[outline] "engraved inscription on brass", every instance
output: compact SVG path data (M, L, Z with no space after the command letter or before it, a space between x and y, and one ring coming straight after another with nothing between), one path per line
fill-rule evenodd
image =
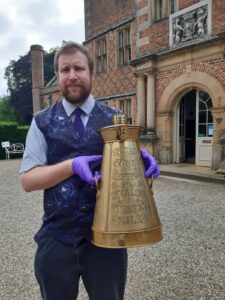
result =
M132 143L128 142L121 145L115 145L115 149L113 146L112 155L112 183L111 181L112 188L110 205L109 210L111 211L110 228L113 231L117 231L122 224L124 229L129 230L131 225L135 225L135 229L141 229L143 222L148 222L149 218L148 211L148 202L143 203L142 199L145 192L142 177L139 176L142 171L138 162L139 161L133 159L134 155L136 155L137 150ZM129 170L129 178L127 175L127 170Z
M144 167L138 143L138 138L140 131L140 127L124 124L125 117L115 116L113 126L104 127L100 131L104 141L104 147L102 165L101 170L102 180L97 189L96 205L92 230L92 240L95 245L102 247L116 248L133 247L141 246L160 241L162 238L161 226L151 189L147 180L144 176Z

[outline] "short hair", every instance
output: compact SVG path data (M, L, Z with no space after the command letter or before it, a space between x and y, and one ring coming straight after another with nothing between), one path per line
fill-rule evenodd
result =
M54 59L54 68L56 75L58 72L58 60L60 55L65 54L72 54L78 51L82 52L86 57L87 59L90 72L91 73L92 73L94 66L93 59L87 47L83 46L83 45L76 42L70 41L66 42L63 42L61 47L59 47L55 54Z

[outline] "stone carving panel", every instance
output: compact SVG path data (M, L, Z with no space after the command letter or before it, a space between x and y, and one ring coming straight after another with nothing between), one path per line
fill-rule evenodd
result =
M211 32L211 1L207 0L199 3L199 4L191 6L186 9L179 11L174 14L170 16L170 46L174 47L179 46L187 42L192 41L196 39L201 39L207 37Z

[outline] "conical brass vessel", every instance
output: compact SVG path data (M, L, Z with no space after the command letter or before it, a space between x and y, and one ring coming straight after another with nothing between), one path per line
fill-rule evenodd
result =
M113 115L113 125L99 129L104 142L103 159L101 169L102 181L98 185L96 179L97 189L96 205L92 230L92 240L95 245L108 248L124 248L141 246L160 241L162 237L161 225L153 196L151 187L148 180L144 175L145 168L142 159L138 142L141 127L127 124L125 115Z

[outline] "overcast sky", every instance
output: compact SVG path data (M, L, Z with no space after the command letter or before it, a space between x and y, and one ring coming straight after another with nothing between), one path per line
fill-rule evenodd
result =
M27 54L32 44L37 44L42 45L45 50L49 51L49 49L61 45L62 40L73 40L81 43L85 40L84 31L84 7L83 0L2 0L0 2L0 96L7 95L7 87L6 82L3 78L4 74L4 70L8 65L11 60L18 60L20 56Z

